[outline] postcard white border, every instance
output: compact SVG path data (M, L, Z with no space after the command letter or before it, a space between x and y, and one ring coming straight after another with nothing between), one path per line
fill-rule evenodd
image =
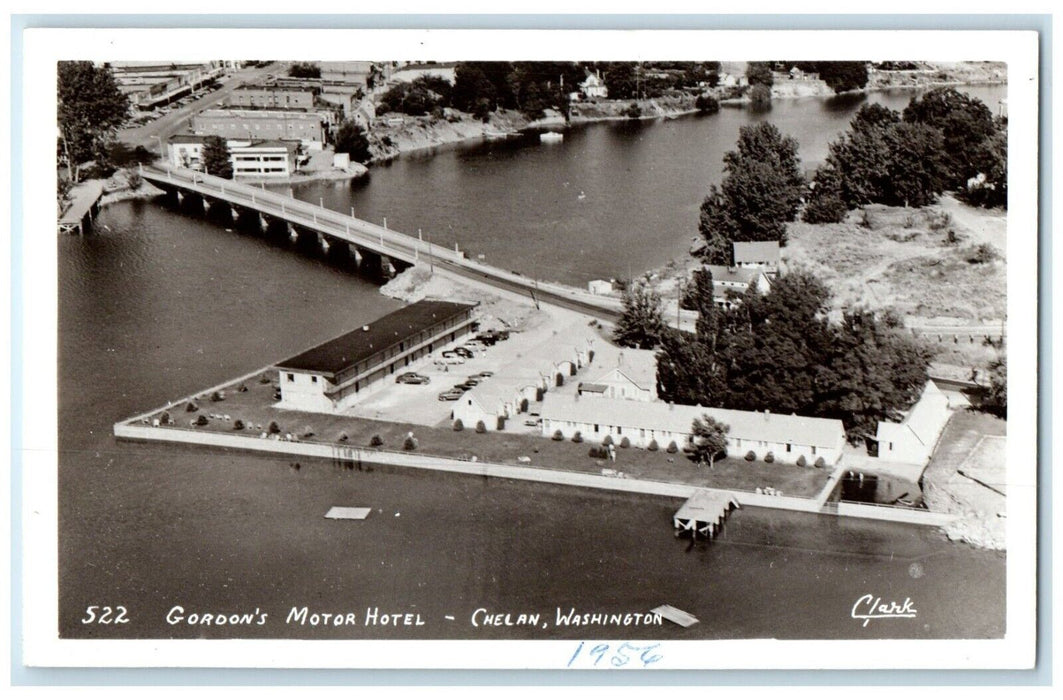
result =
M118 641L60 640L57 636L57 274L54 212L55 62L61 59L127 60L249 58L316 60L389 60L400 59L747 60L781 55L806 60L991 60L1008 62L1009 137L1008 306L1009 357L1007 631L1003 640L879 641L664 641L664 669L821 669L825 668L994 669L1030 668L1034 659L1036 619L1036 491L1037 283L1037 205L1038 63L1037 33L1009 31L667 31L469 30L28 29L24 34L22 272L22 406L22 453L24 554L23 589L24 661L31 666L386 668L563 669L575 647L575 641L200 641L182 640Z

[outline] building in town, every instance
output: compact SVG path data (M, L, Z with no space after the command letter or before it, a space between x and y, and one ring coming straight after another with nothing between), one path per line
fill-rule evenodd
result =
M472 312L476 305L432 300L423 300L387 315L369 324L309 349L276 365L279 377L282 408L329 413L342 412L394 380L394 375L402 372L413 363L445 345L454 342L470 332L473 323Z
M776 276L778 272L780 256L780 247L778 241L765 241L745 242L736 241L732 242L733 250L733 258L734 266L742 269L759 267L763 269L766 275L772 278Z
M762 459L770 452L778 462L795 463L803 456L809 465L821 458L829 465L836 463L841 457L845 442L845 433L841 420L723 409L607 398L592 399L552 392L545 396L540 410L543 437L552 437L556 431L569 440L578 431L587 442L601 442L607 435L617 444L626 437L634 447L648 447L653 440L664 450L673 440L680 449L692 442L691 430L694 419L707 415L728 425L727 452L733 456L741 456L752 451L757 459Z
M315 98L320 91L317 87L299 85L283 86L272 84L243 85L235 90L228 97L228 106L236 108L271 109L288 109L311 110L316 106Z
M900 423L879 421L875 437L879 460L891 462L924 465L928 462L939 438L951 414L947 395L939 389L933 381L928 381L919 399L908 412Z
M295 173L296 163L297 144L290 141L264 141L230 147L230 159L232 163L234 178L248 177L263 178L277 177L284 178L289 177Z
M206 137L192 134L180 134L169 137L167 144L167 161L174 167L202 170L202 149Z
M192 132L201 135L217 135L228 140L235 139L254 141L270 140L295 141L312 150L320 150L326 142L326 120L317 112L306 112L270 110L209 109L195 115L192 122Z
M711 273L713 280L713 295L715 304L721 308L731 308L735 302L732 295L743 296L752 285L762 294L769 292L771 284L763 269L755 267L744 268L715 265L704 265L703 269Z
M603 79L601 78L600 71L592 72L588 72L584 80L580 85L580 92L590 99L606 99L608 96L608 90Z
M187 96L196 90L211 83L224 74L226 69L226 61L209 61L193 63L124 61L108 62L119 90L126 94L132 106L141 110L151 110Z
M372 62L366 61L320 61L316 63L320 69L320 77L321 81L341 83L358 86L364 90L367 86L368 80L372 70Z
M656 381L656 351L625 348L617 354L615 363L607 367L592 365L588 368L588 381L580 383L578 390L579 395L588 398L615 398L649 402L657 400Z

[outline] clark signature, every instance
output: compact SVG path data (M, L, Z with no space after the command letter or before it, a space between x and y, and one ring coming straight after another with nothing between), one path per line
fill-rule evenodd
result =
M857 620L862 620L865 628L872 619L897 618L915 618L918 612L910 598L905 598L903 602L890 601L883 604L881 597L876 597L871 594L866 594L857 599L852 608L851 617Z

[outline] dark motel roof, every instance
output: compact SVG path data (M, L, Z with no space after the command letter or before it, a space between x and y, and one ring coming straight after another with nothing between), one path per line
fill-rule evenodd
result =
M337 375L387 348L397 344L439 323L464 315L476 305L432 300L423 300L384 316L364 326L309 349L276 365L278 369L287 369L329 375Z

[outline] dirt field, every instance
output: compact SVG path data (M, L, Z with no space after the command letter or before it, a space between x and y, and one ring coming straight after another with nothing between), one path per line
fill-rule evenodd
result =
M858 304L875 309L895 309L909 326L999 328L1006 311L1006 211L974 209L946 195L936 206L918 209L872 206L851 212L847 221L839 224L812 225L797 221L789 226L790 243L781 251L784 269L808 269L832 288L835 313ZM971 367L985 367L997 352L979 342L946 340L938 344L938 363L956 368L961 374L969 372Z

